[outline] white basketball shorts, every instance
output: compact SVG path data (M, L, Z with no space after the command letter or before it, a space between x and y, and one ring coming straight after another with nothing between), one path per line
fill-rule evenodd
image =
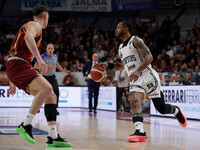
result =
M141 76L139 76L138 80L134 82L135 81L130 82L130 88L129 92L135 91L138 92L143 92L143 93L148 95L149 98L157 98L161 97L160 94L161 88L160 79L158 73L153 69L148 67L144 72L143 71Z

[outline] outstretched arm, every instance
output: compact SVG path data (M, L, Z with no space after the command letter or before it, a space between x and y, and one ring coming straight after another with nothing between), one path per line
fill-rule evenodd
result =
M66 74L70 74L70 71L62 68L58 62L56 64L56 68L60 70L61 72L65 72Z
M120 71L124 69L124 67L122 63L123 62L116 61L118 62L114 63L114 68L112 70L116 71L120 70Z

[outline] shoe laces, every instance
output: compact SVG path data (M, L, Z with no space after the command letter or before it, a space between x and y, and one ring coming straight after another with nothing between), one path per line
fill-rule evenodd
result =
M32 125L31 124L29 125L24 126L23 123L21 124L26 131L29 135L30 136L33 138L32 133Z
M62 139L58 133L58 136L56 140L57 141L65 141L63 137Z

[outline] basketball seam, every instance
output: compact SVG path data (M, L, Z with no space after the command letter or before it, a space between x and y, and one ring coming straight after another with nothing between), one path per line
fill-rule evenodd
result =
M97 82L101 81L104 77L108 77L107 76L103 74L105 72L101 73L103 72L96 69L92 68L94 69L91 70L96 71L102 74L102 75L101 79L95 81Z

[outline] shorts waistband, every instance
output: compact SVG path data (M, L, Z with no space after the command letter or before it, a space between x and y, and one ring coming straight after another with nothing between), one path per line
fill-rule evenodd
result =
M8 58L8 61L13 60L20 60L24 61L28 63L28 61L22 58L15 56L11 56L13 57Z

